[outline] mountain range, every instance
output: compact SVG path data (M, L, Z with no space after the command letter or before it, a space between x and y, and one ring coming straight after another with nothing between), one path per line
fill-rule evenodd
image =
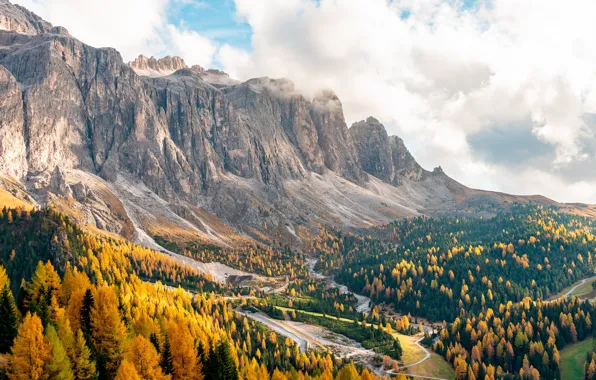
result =
M572 212L595 215L592 205L564 205L540 196L516 196L468 188L446 175L440 167L430 171L421 168L398 136L389 136L383 125L372 116L349 127L344 117L341 101L333 91L323 90L309 99L288 79L255 78L242 82L229 77L225 72L196 66L188 67L180 57L148 58L142 55L127 64L114 48L93 48L76 39L64 27L55 27L21 6L0 0L0 199L8 203L55 207L90 229L116 234L159 250L156 238L229 246L252 240L268 243L282 242L299 248L323 225L349 230L369 227L402 217L462 213L487 216L515 201L532 201L558 205Z

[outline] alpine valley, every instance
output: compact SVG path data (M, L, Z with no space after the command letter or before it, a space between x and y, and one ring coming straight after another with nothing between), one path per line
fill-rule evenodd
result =
M180 57L140 57L126 64L116 49L91 47L22 7L0 0L0 261L0 368L4 379L370 379L383 377L445 379L573 379L569 365L578 361L586 379L596 379L596 356L590 353L595 315L594 300L596 205L559 203L542 196L518 196L470 188L449 177L440 167L430 171L421 167L398 136L391 136L374 116L347 126L340 99L328 88L307 99L289 79L254 78L242 83L219 70L187 65Z

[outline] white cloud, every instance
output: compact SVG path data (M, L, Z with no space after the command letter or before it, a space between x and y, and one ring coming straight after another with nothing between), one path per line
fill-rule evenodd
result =
M452 176L468 185L517 193L541 193L559 200L596 202L596 171L588 172L592 162L596 163L596 122L586 126L587 114L596 114L596 23L592 22L596 4L591 0L478 0L473 9L462 9L463 0L285 0L235 0L239 20L246 21L253 30L251 52L225 44L221 47L208 36L193 31L183 24L173 25L167 21L167 10L181 4L209 7L206 2L193 0L15 0L57 25L65 25L73 35L94 46L116 47L127 61L141 53L151 55L180 55L190 64L211 65L215 58L232 77L243 79L259 76L290 77L305 93L310 94L321 88L333 88L342 101L348 123L373 115L380 119L392 133L400 135L420 162L428 168L440 165ZM486 142L487 138L469 139L495 129L501 132L522 128L526 133L512 133L510 138L517 136L536 140L534 147L550 147L551 154L511 166L512 159L499 160L500 150L480 156L470 140ZM502 148L502 156L531 157L531 151L521 153L517 143L517 156Z
M348 122L374 115L387 125L392 133L400 134L425 166L442 165L448 173L472 186L487 187L519 193L544 193L560 200L596 202L595 174L586 173L586 181L571 183L548 172L579 161L593 159L594 152L586 151L586 141L595 141L594 131L585 123L585 114L596 112L596 23L592 22L596 4L591 0L479 0L472 9L464 9L461 1L419 0L319 0L288 0L280 2L261 0L235 0L238 13L253 29L252 53L226 46L219 51L218 59L224 69L241 79L257 76L289 77L308 94L320 87L333 88L342 100ZM529 135L551 146L550 167L523 166L514 170L498 162L481 162L470 145L468 137L498 126L514 126L528 129Z
M172 25L168 25L169 38L171 43L168 49L168 54L181 56L188 64L198 64L204 67L212 67L212 61L217 48L215 43L207 37L202 36L198 33L192 30L182 27L182 29Z
M215 42L181 25L174 25L167 23L167 8L176 2L202 7L206 6L205 2L189 0L29 0L15 0L13 1L28 8L55 25L65 26L73 36L90 45L98 47L114 47L121 53L125 61L131 60L140 54L160 56L169 55L179 55L189 64L199 64L203 66L210 66L217 47Z

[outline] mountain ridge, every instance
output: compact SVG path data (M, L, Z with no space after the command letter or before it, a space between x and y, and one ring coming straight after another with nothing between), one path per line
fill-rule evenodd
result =
M298 248L324 223L346 229L372 226L395 218L438 213L476 213L484 215L511 202L525 198L471 189L448 177L442 170L426 171L413 158L399 137L390 137L380 122L372 117L348 128L338 96L328 89L307 100L288 79L254 78L244 82L231 80L225 73L189 67L178 57L164 59L144 58L127 65L115 49L90 47L69 35L66 29L49 24L23 8L1 0L0 11L0 27L0 102L4 111L0 112L0 174L4 188L20 199L25 195L41 206L50 205L64 211L80 223L149 244L154 237L202 241L229 247L251 238L266 243L283 242ZM163 70L159 75L138 75L137 70Z

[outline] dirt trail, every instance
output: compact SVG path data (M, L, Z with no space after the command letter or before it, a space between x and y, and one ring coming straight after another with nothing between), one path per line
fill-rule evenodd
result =
M311 340L299 331L289 326L286 322L273 319L264 314L260 313L246 312L241 309L236 309L235 311L242 315L261 323L283 336L290 338L299 346L301 352L306 352L310 345L317 345L317 343Z
M574 285L571 289L564 294L563 297L567 298L568 297L578 288L583 285L587 282L596 280L596 276L588 278L586 278L581 280L578 284Z

